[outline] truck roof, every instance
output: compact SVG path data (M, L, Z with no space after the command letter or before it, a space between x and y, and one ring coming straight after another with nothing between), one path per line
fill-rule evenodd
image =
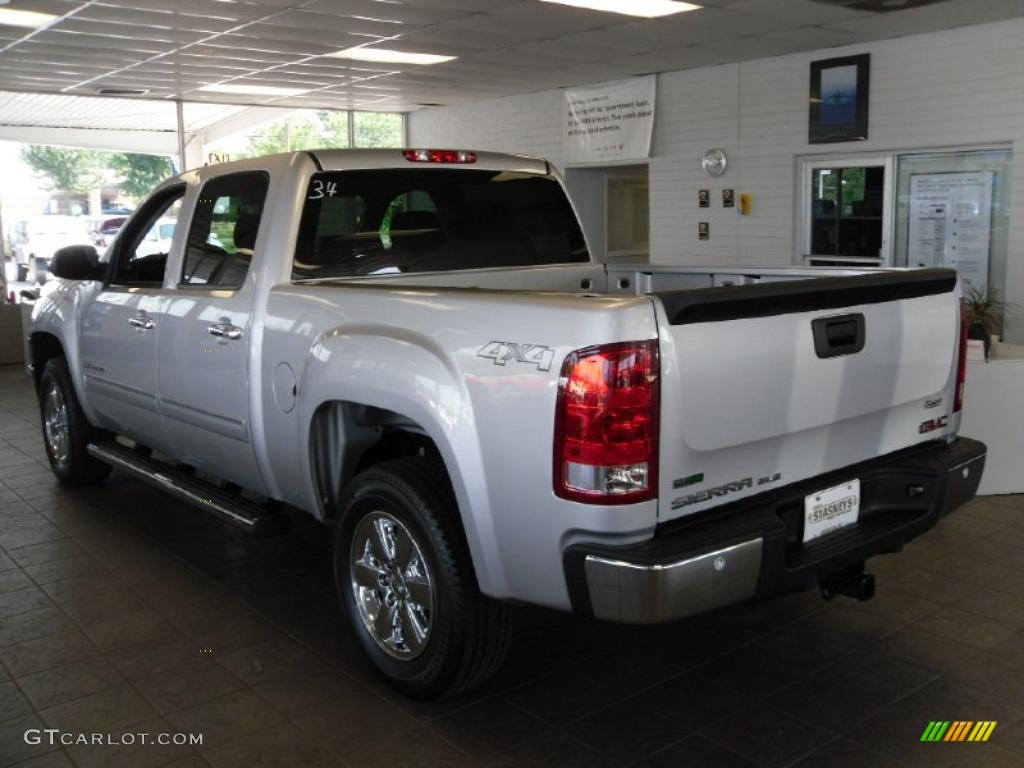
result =
M475 159L470 162L420 162L408 159L403 148L385 149L323 149L303 150L262 157L238 160L206 167L219 173L252 170L263 168L267 157L293 157L299 155L309 155L325 171L394 168L459 168L498 171L519 171L531 173L550 173L550 165L543 159L524 155L444 147L439 149L450 149L471 154Z

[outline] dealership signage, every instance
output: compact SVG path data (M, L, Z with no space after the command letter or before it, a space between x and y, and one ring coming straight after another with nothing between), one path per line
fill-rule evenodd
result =
M563 137L563 156L566 163L609 162L643 159L649 157L653 128L656 85L656 75L651 75L589 87L565 90L566 108L566 119Z

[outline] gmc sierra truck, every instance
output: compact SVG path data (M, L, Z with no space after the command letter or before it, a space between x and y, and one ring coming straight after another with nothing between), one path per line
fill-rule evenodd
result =
M870 598L875 584L863 565L872 556L897 551L975 494L986 458L983 444L958 436L965 373L965 328L957 276L952 270L619 267L594 261L561 180L545 160L483 152L417 149L299 152L200 168L169 179L139 208L101 258L91 246L62 248L32 318L30 364L38 389L46 449L56 477L68 486L100 482L114 466L260 535L280 533L300 510L334 527L336 591L365 653L387 679L408 694L428 699L478 684L499 666L508 645L511 602L537 604L614 622L657 623L797 590ZM145 236L158 221L175 223L165 253L148 249Z

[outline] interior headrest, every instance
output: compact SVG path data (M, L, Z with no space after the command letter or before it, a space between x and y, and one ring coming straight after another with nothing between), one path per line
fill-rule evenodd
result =
M259 215L254 213L241 213L234 226L233 233L234 248L239 249L254 250L259 224Z
M423 230L440 229L440 221L436 213L429 211L399 211L395 215L391 225L391 231Z

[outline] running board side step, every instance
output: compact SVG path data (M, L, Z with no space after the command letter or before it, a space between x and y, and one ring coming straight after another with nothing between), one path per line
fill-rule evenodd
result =
M283 513L271 511L248 499L226 492L213 484L178 470L141 452L114 442L89 443L87 451L91 456L118 469L122 470L178 499L192 504L210 512L258 537L272 536L287 533L291 526L291 519Z

